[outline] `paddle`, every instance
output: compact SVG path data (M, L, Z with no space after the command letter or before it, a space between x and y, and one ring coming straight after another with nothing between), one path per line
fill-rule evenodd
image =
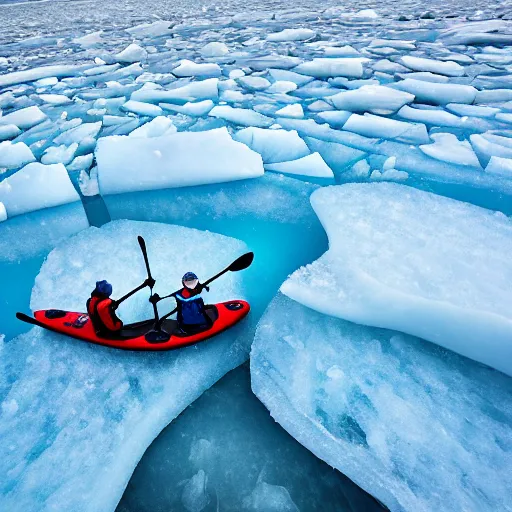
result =
M227 267L223 270L214 276L201 284L203 288L209 284L229 271L234 272L243 270L247 268L251 265L254 258L254 254L252 251L241 256L234 261ZM170 312L162 317L157 323L158 328L162 322L177 311L177 307Z
M138 236L138 240L144 259L147 271L148 278L154 282L151 273L147 252L145 240L142 236ZM156 303L152 303L154 312L155 321L155 325L159 325L160 323L158 311ZM154 284L150 288L151 297L153 294L153 288Z

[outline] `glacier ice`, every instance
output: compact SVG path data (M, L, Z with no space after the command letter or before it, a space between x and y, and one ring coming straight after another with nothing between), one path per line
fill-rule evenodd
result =
M318 457L339 470L394 511L445 512L468 510L490 512L510 510L512 481L509 469L512 462L510 452L512 416L512 381L505 375L420 339L392 331L358 325L320 313L279 294L270 305L259 323L251 351L251 373L252 389L269 410L272 416L294 437ZM317 282L316 301L331 277L324 267L322 279ZM393 307L388 302L380 307L388 315Z
M183 187L193 185L244 179L263 175L263 167L260 155L249 149L245 145L233 140L225 128L201 132L181 132L160 137L144 138L115 136L101 138L98 142L95 153L98 166L99 186L102 194L116 194L138 190L146 190L173 187Z
M4 345L2 359L3 375L12 375L8 381L3 381L3 403L17 405L17 411L4 416L0 428L3 440L0 466L3 477L0 487L2 507L8 510L54 509L98 512L114 509L135 466L147 447L161 430L188 405L227 372L246 359L250 338L241 324L213 340L178 351L156 354L130 353L94 346L35 328ZM115 293L121 295L144 280L146 272L137 242L137 234L145 237L151 260L153 274L162 288L174 287L185 270L192 268L201 276L212 275L247 249L242 242L219 235L180 227L136 222L121 221L109 224L100 229L90 228L60 245L50 253L37 277L31 300L31 308L59 307L81 311L96 279L103 275L113 283ZM222 285L211 289L209 298L212 302L244 296L243 273L230 273L223 278ZM152 313L147 293L141 293L120 307L120 315L129 322ZM187 240L180 251L174 250L183 240ZM105 251L112 256L105 259Z
M314 192L310 200L329 236L329 251L314 263L296 271L280 288L283 293L318 311L367 325L396 329L423 338L512 375L512 320L510 312L510 289L505 284L512 273L512 267L507 255L512 249L512 224L507 216L468 204L401 185L382 183L327 187ZM322 294L317 293L318 287L322 287Z
M0 182L0 201L4 203L9 217L22 214L36 210L60 205L80 200L79 196L71 182L65 167L61 164L49 165L34 162L27 165L12 175Z

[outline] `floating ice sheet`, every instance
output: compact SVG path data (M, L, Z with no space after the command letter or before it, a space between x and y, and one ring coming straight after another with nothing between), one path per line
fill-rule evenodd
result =
M298 270L280 288L286 295L318 311L363 324L395 329L421 337L512 375L512 318L510 310L510 288L505 284L512 272L509 255L512 248L512 223L506 216L468 204L400 185L388 184L352 184L318 190L311 197L312 204L327 232L330 243L329 251L314 263Z

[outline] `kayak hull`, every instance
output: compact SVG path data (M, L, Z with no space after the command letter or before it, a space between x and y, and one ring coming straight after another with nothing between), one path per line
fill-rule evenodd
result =
M175 332L176 322L172 320L165 323L163 327L170 335L169 339L164 341L147 341L155 338L146 335L153 327L153 320L137 323L127 327L126 333L133 332L144 331L133 337L126 336L115 338L105 338L97 335L87 314L83 313L54 310L39 310L34 313L34 318L18 313L17 317L21 320L55 332L91 343L118 349L140 351L164 351L171 350L205 341L230 328L244 318L250 312L250 306L246 301L237 300L220 303L210 306L210 318L215 311L215 320L210 328L201 331L193 334L186 334Z

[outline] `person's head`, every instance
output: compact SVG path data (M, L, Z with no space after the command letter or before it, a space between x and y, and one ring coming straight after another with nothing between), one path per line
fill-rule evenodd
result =
M110 297L112 293L113 289L112 290L112 285L105 280L100 281L96 282L96 288L95 288L93 293L97 295L105 296L106 297Z
M188 272L182 277L182 282L185 287L189 289L195 289L198 284L199 281L197 276L192 272Z

